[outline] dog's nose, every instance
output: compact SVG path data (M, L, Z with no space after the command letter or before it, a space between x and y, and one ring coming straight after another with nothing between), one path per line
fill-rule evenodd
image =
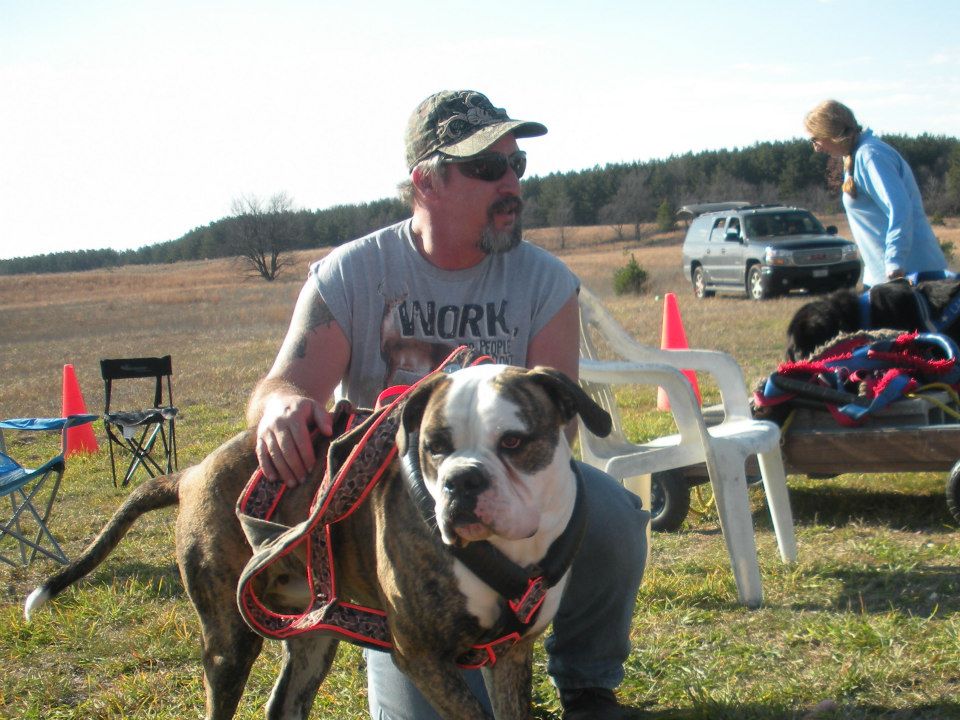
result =
M480 468L470 467L459 469L451 473L444 479L443 488L445 493L464 496L478 495L488 487L490 481Z

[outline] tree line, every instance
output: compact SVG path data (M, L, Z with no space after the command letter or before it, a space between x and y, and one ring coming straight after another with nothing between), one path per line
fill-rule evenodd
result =
M758 143L748 148L690 153L659 160L614 164L523 179L525 227L559 227L605 224L614 226L619 235L640 238L642 223L668 224L677 209L687 204L732 200L766 203L778 202L802 206L820 214L840 212L841 161L813 152L809 142L802 140ZM294 250L335 246L407 217L410 210L397 198L316 210L295 210L291 199L281 193L265 201L250 197L235 200L230 216L193 229L177 239L124 251L82 250L0 260L0 274L79 271L135 264L150 264L224 257L244 257L253 273L272 280L283 267L283 253ZM882 138L897 148L910 164L921 188L927 212L932 216L960 215L960 138L925 134L917 136L887 135Z
M193 229L177 239L122 251L110 249L67 251L34 256L0 260L0 274L16 274L79 271L135 264L156 264L226 257L246 257L251 248L251 227L259 225L261 230L269 228L272 237L282 237L282 251L334 246L404 218L408 213L407 207L398 199L386 199L355 205L342 205L320 210L292 210L292 201L281 193L265 201L252 197L237 198L233 204L232 215Z
M762 142L748 148L690 153L661 160L598 167L577 172L534 177L524 182L524 222L527 227L610 224L622 234L632 234L639 240L641 223L655 222L660 226L683 205L739 199L754 203L781 203L805 207L817 213L841 212L842 160L814 153L808 141ZM915 137L889 135L882 138L898 149L914 170L929 215L960 215L960 139L926 134Z

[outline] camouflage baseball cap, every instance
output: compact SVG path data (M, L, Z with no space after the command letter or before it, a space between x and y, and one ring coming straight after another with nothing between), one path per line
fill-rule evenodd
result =
M468 157L483 151L510 131L518 138L545 135L547 127L539 123L510 119L504 109L495 107L486 96L478 92L467 90L437 92L421 102L411 116L407 127L405 139L408 171L418 163L437 151L453 157Z

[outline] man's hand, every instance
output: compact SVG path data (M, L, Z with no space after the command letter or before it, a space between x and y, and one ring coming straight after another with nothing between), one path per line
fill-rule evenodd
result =
M329 437L332 433L331 415L315 400L299 395L277 393L267 399L263 407L263 414L257 426L256 452L263 474L270 479L282 479L287 486L292 488L302 483L317 463L310 432L317 427L321 434Z
M308 281L302 289L286 336L271 370L253 391L247 409L247 424L257 429L256 453L262 470L268 479L281 479L291 488L303 482L316 463L310 432L315 428L324 436L332 435L332 419L324 407L346 372L350 356L350 347L345 335L318 294L314 283Z

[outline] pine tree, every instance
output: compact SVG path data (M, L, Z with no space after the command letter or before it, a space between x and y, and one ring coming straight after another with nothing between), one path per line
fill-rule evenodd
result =
M660 232L668 232L674 229L675 223L675 212L671 203L665 198L659 206L656 217L656 223L657 227Z

